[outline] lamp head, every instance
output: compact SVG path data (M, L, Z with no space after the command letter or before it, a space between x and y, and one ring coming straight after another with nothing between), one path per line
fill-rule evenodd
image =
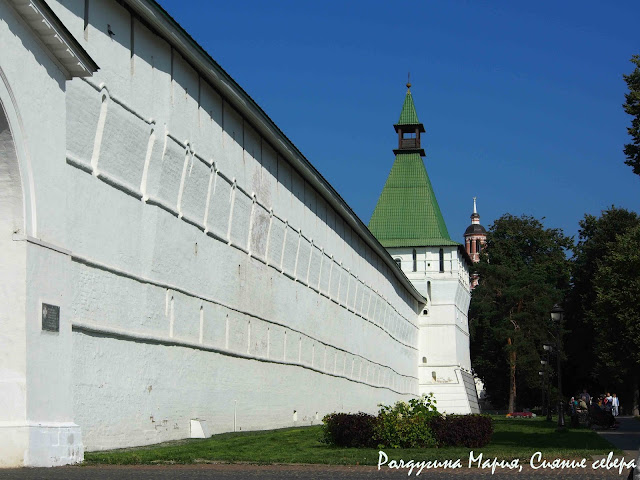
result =
M557 304L555 304L552 309L551 312L551 317L552 321L557 323L558 322L562 321L564 312L563 308Z

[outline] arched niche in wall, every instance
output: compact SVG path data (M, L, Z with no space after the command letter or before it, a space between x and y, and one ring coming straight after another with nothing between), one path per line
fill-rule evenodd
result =
M12 239L13 234L24 233L23 193L14 139L5 110L5 104L0 100L0 229L3 242Z
M0 65L0 222L11 230L11 236L14 233L37 237L36 224L35 202L30 160L28 150L24 140L22 121L15 98L3 70ZM10 226L5 222L11 222Z
M25 366L26 346L26 313L25 309L26 287L26 242L20 241L28 231L25 220L23 176L19 146L16 138L21 137L18 116L4 74L0 68L0 319L0 398L4 400L0 420L17 423L25 422L26 406L26 370ZM0 440L0 450L8 446Z

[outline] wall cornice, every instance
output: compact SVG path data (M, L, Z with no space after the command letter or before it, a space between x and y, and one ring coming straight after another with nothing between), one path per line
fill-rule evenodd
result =
M97 71L99 67L77 41L55 14L48 6L44 0L8 0L26 24L34 33L44 46L52 58L69 79L75 77L88 77Z

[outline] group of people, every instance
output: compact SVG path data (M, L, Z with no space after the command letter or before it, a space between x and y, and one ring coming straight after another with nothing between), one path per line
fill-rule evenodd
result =
M597 399L590 396L585 388L582 393L571 398L569 406L572 418L576 417L576 423L581 415L589 415L594 423L600 424L608 427L612 427L616 424L615 419L619 414L619 399L615 393L612 395L609 393L599 395Z

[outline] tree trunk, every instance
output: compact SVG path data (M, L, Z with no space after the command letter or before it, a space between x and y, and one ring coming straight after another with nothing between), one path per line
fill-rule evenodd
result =
M510 375L510 385L509 394L508 413L512 413L515 411L516 399L516 354L515 350L509 351ZM512 339L508 337L508 345L512 346Z

